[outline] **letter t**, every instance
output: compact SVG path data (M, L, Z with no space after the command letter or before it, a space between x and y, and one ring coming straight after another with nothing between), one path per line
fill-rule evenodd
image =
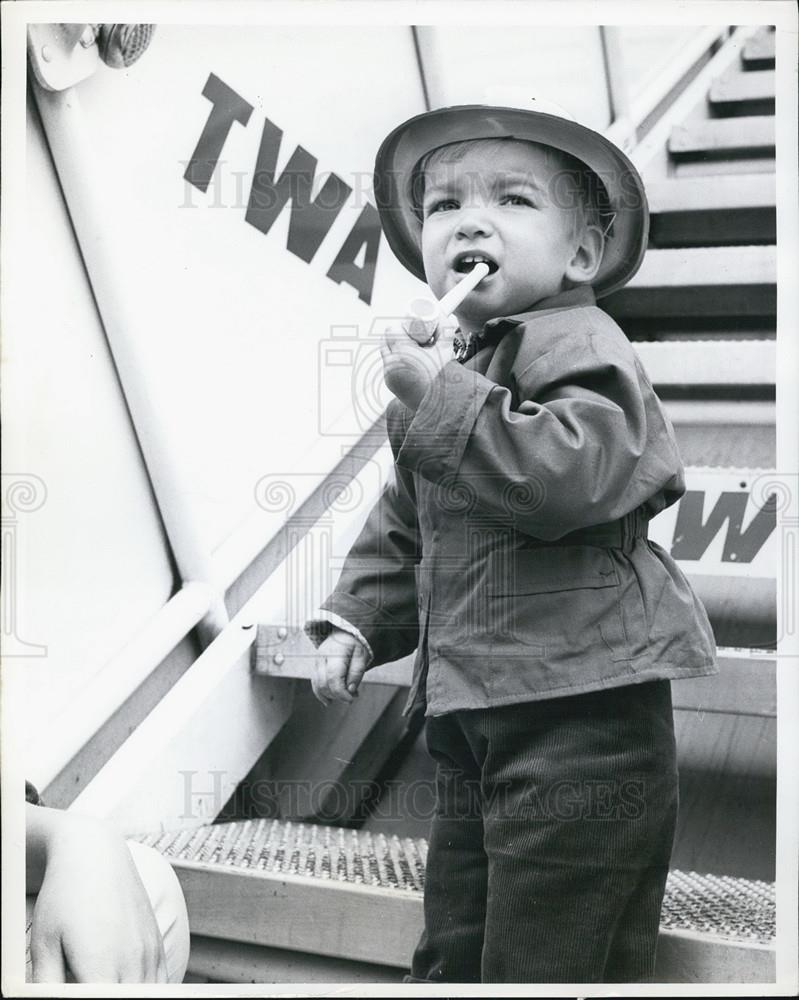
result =
M212 102L213 106L191 159L184 174L184 179L204 193L206 192L223 147L234 121L246 126L253 110L252 106L212 73L208 78L202 95Z

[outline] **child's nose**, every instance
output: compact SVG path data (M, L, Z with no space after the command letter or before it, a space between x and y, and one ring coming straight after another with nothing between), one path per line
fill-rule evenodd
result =
M489 236L493 233L494 227L489 212L482 206L464 207L459 214L457 230L457 235L467 239L484 238Z

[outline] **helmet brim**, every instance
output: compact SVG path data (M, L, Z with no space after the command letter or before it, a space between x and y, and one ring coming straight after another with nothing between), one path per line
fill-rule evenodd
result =
M425 276L421 250L421 223L413 198L413 174L421 158L438 147L465 140L508 138L539 143L557 149L580 160L600 178L607 192L609 212L613 215L612 234L607 237L600 270L592 284L597 297L606 295L623 286L638 270L647 247L649 223L648 205L642 180L633 164L621 150L599 133L566 118L537 111L481 105L459 105L423 113L404 122L389 134L378 151L375 167L375 196L384 232L391 248L404 266L424 282Z

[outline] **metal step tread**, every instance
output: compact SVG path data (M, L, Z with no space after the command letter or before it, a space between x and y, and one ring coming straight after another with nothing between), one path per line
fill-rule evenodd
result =
M775 32L765 31L748 40L744 47L742 55L742 67L747 71L769 69L773 69L775 65Z
M776 284L776 246L749 245L747 246L675 248L654 249L647 252L639 270L625 287L664 286L675 288L682 286L714 286Z
M674 158L673 176L680 179L701 177L738 176L756 174L774 174L776 170L776 161L774 156L750 157L746 156L721 158L711 157L695 158Z
M407 897L419 897L423 893L427 843L424 839L398 838L333 827L265 819L257 819L205 826L183 831L142 835L137 839L161 852L176 868L198 866L247 874L256 878L326 882L365 890L386 891ZM739 944L771 946L775 939L775 888L773 883L693 872L671 871L668 878L661 919L661 930L703 934Z
M635 342L634 347L654 386L679 385L774 385L776 381L776 342L761 340L707 340L698 339L690 341Z
M141 842L158 850L173 864L190 863L244 869L255 875L303 877L356 885L369 885L383 889L422 892L424 885L424 870L427 857L427 840L421 839L387 837L334 826L265 819L257 819L209 825L170 833L142 835Z
M741 101L766 99L775 97L775 70L752 70L746 71L739 69L735 69L724 74L712 83L710 90L710 102L725 101Z
M732 118L711 119L674 126L669 137L668 146L669 153L675 158L716 156L727 158L734 156L774 156L776 139L775 117L766 115L751 115Z
M683 176L647 183L647 195L651 216L650 239L655 247L670 247L763 244L775 243L776 237L776 186L774 173L764 174Z
M740 404L727 402L699 404L676 400L665 407L674 425L680 454L687 466L704 466L722 469L740 465L750 468L773 469L776 463L775 404L743 404L746 408L744 413L739 413ZM745 423L752 414L755 405L772 418L770 423Z
M667 213L741 209L776 208L776 182L773 176L761 174L735 176L672 178L647 183L646 188L651 215L657 215ZM728 124L723 119L715 124Z
M776 248L772 245L727 246L652 249L647 252L639 270L626 285L603 300L603 308L615 318L646 318L650 323L661 317L706 317L721 318L734 316L739 321L746 317L770 317L776 315Z

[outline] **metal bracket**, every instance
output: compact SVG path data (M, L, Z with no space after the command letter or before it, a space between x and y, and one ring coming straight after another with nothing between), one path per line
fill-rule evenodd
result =
M257 636L252 648L252 663L255 674L277 677L311 678L315 647L301 628L289 628L283 625L278 626L258 624L257 629Z
M37 80L42 87L50 91L63 91L85 80L95 72L100 60L94 27L90 24L52 24L29 24L27 29L28 51L31 66Z

